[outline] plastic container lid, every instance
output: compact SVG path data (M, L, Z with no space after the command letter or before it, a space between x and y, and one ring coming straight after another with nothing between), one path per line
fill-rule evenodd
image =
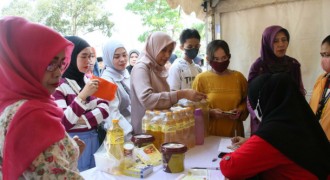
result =
M162 144L161 148L161 152L167 154L181 154L186 152L187 150L187 146L183 144L174 142L170 142Z
M136 134L132 136L131 140L135 145L142 146L140 145L145 144L152 143L155 139L152 135L148 134Z
M203 113L202 109L198 108L199 109L195 109L194 115L197 116L203 115Z

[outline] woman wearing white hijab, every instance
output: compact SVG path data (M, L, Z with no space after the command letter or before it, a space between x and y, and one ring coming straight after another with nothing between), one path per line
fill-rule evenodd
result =
M132 127L130 123L131 117L131 112L130 89L130 76L126 68L127 63L128 61L128 57L127 52L124 46L119 41L113 40L109 40L104 44L103 49L103 56L102 56L105 67L101 77L109 81L114 83L118 86L115 99L109 102L110 108L110 116L109 120L105 126L106 128L110 128L111 120L114 119L119 119L119 124L124 130L125 135L125 139L130 138L126 136L132 131Z

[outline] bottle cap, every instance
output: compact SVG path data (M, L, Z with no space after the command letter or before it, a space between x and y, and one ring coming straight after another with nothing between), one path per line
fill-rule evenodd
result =
M203 115L203 113L202 109L198 108L199 109L195 109L194 115L196 116L201 115Z

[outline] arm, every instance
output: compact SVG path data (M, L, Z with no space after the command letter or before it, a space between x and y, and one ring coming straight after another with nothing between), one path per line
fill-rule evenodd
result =
M79 175L79 171L77 168L77 161L78 151L77 147L71 139L66 135L66 137L50 146L37 157L23 174L26 179L84 179Z
M141 103L146 109L166 109L170 107L178 101L177 92L175 91L169 92L165 91L161 92L155 92L151 80L152 73L151 75L150 68L143 64L137 64L132 72L133 73L134 73L131 77L132 86L134 86L134 88L132 89ZM167 84L162 84L164 86ZM166 83L166 81L162 82Z
M58 87L53 95L58 106L64 110L64 117L62 118L62 122L66 129L66 130L70 130L72 128L77 124L79 119L80 123L84 121L88 128L94 127L105 119L108 115L108 104L104 101L99 99L95 99L88 103L84 102L81 98L77 97L76 95L69 85L65 83ZM70 100L71 97L74 100Z
M239 73L240 75L240 86L241 90L240 88L241 94L241 101L237 108L240 113L240 117L239 115L238 120L242 121L246 120L247 116L248 116L247 103L247 81L245 77L244 78L243 74Z
M256 175L262 172L273 168L283 163L287 162L287 158L283 155L276 149L267 142L261 138L257 136L253 136L248 140L239 148L235 152L225 155L220 162L220 169L224 176L230 179L242 179L251 177Z
M86 124L87 125L89 129L93 127L95 127L106 119L109 115L109 108L108 103L104 100L97 98L93 97L96 99L94 99L87 104L87 105L92 104L96 104L96 106L93 106L89 107L88 111L81 115L81 118L85 120Z

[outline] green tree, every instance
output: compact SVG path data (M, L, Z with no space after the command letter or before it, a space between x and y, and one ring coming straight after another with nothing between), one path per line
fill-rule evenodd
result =
M32 12L33 12L33 2L32 2L28 0L12 0L9 5L5 7L1 10L1 16L12 15L18 15L26 18L32 21L35 21L35 17L34 19Z
M144 0L135 0L131 3L128 3L125 9L131 11L135 14L141 16L142 20L142 25L148 28L147 31L140 35L137 39L141 42L144 42L149 34L154 31L161 31L169 33L173 38L177 37L181 30L183 26L180 22L180 9L171 9L165 0L155 0L151 2Z
M46 25L51 27L63 34L68 35L78 35L79 32L84 34L95 31L101 31L105 35L109 37L111 36L111 30L114 25L109 19L110 13L104 10L104 6L105 0L65 0L67 1L59 0L37 0L33 1L25 0L14 0L10 5L4 9L11 9L16 6L23 6L23 3L27 2L31 3L34 2L33 7L28 8L24 8L25 14L26 12L28 17L30 12L34 18L32 20ZM22 16L18 9L14 11L1 11L5 15L18 15Z

